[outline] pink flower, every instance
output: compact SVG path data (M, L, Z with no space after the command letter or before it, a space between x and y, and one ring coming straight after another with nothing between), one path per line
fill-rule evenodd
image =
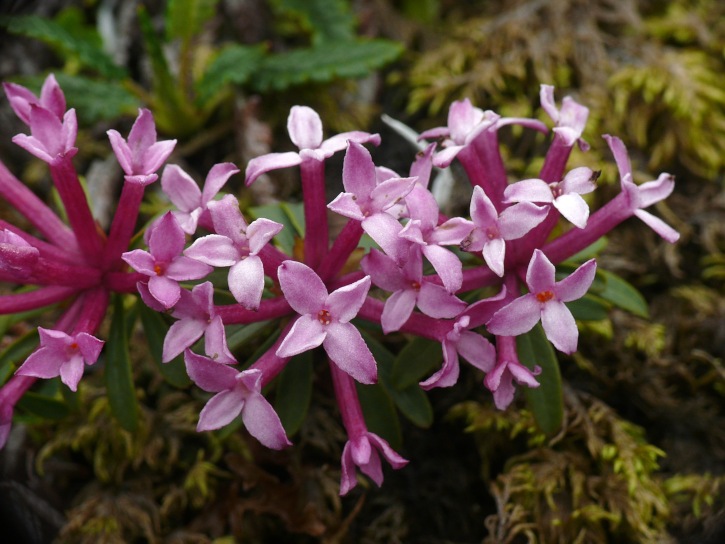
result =
M523 202L507 208L499 214L491 201L480 186L474 186L470 207L470 213L474 226L471 232L461 243L461 249L471 252L481 251L485 262L494 273L502 278L504 271L506 241L520 238L544 220L548 212L546 208L540 207L528 202Z
M409 318L416 304L423 313L435 318L451 318L456 316L466 307L465 303L437 284L424 278L422 266L422 255L418 246L411 246L408 259L404 262L402 267L398 267L394 260L374 248L362 259L361 266L364 272L370 276L374 284L392 293L386 300L381 319L382 331L387 334L399 330Z
M506 202L526 202L545 203L553 205L562 215L579 228L585 228L590 211L588 205L580 195L590 193L596 189L596 180L599 174L586 167L579 167L568 172L560 182L548 183L540 179L529 179L520 181L507 187L504 192Z
M190 378L204 391L217 393L207 403L200 413L197 431L202 431L218 429L229 424L240 414L248 432L268 448L279 450L291 444L287 437L278 415L261 393L263 372L258 369L248 369L241 372L232 367L214 361L186 350L185 355L186 368Z
M678 232L667 224L644 209L668 197L674 189L674 177L666 173L660 174L657 180L649 181L638 186L632 180L632 170L627 151L621 139L607 135L603 135L613 153L620 175L622 191L626 196L626 200L633 213L665 240L671 243L676 242L680 236Z
M64 95L53 74L49 74L46 78L41 90L39 98L26 88L17 84L11 83L2 83L9 102L16 115L27 125L31 125L31 114L32 106L38 106L47 110L56 116L58 120L62 120L66 111L66 103Z
M408 461L395 452L385 440L373 433L366 431L349 439L343 450L341 465L342 473L340 495L345 495L358 484L355 474L355 466L359 467L362 473L368 476L379 486L383 483L383 473L380 458L381 453L394 469L399 469L406 465Z
M559 282L555 282L555 267L541 250L535 249L527 270L526 282L530 292L514 300L496 312L486 324L488 331L498 336L515 336L528 332L540 319L547 337L558 350L570 354L577 350L578 330L573 316L564 303L581 298L592 284L596 271L596 263L594 259L588 261L575 270L571 275Z
M247 225L242 215L236 198L232 195L227 195L221 200L208 203L216 234L208 235L196 240L184 253L188 257L215 267L229 266L228 281L229 288L235 299L247 309L255 310L259 307L264 287L264 271L262 261L258 254L269 241L282 229L283 225L265 218L260 218Z
M161 188L168 196L177 209L173 213L183 231L187 234L194 234L200 217L207 211L207 206L232 175L240 172L232 162L213 165L206 178L203 191L200 190L197 184L186 172L176 165L167 165L164 169L161 179Z
M305 106L293 106L289 114L287 126L290 139L299 148L300 152L272 153L252 159L248 164L245 177L246 185L250 185L261 175L269 171L298 165L306 160L323 161L337 152L346 148L348 140L358 143L372 143L377 146L380 142L380 135L357 131L342 133L323 141L322 123L318 114L310 108Z
M92 365L98 360L104 342L87 333L82 332L71 336L64 332L46 329L39 327L40 341L40 348L28 357L24 364L17 370L16 374L47 379L60 376L62 381L73 391L77 391L77 385L83 374L85 364Z
M73 157L77 153L77 149L74 145L77 134L77 121L74 109L68 110L61 119L53 112L35 104L30 104L29 125L32 135L19 134L11 138L13 142L38 158L50 164L54 164L60 159Z
M148 241L150 253L141 249L123 253L122 258L132 267L139 272L149 276L148 285L139 284L139 289L142 295L148 294L166 309L173 307L179 301L181 289L178 282L203 278L214 269L209 265L181 255L185 244L185 235L171 213L167 212L152 228Z
M203 335L205 336L205 352L214 362L229 364L236 362L227 345L224 327L221 317L216 314L213 298L213 286L211 282L205 282L194 287L191 292L181 289L181 296L178 302L174 307L171 315L178 319L169 329L164 340L162 360L168 362L191 346Z
M541 85L540 94L541 106L556 124L556 127L552 130L562 139L566 146L571 147L577 142L581 151L587 151L590 147L588 143L584 140L581 137L585 127L589 112L588 108L578 103L569 96L564 97L561 109L557 109L554 99L554 87L550 85Z
M155 173L167 159L173 150L177 140L157 141L157 135L152 113L146 108L139 110L139 114L131 129L127 141L114 129L107 131L111 145L121 166L125 173L127 181L145 186L155 181L158 177Z
M287 260L280 265L278 271L280 286L288 303L300 315L276 352L277 357L290 357L322 345L330 358L339 368L361 383L369 384L377 382L377 369L375 360L356 327L348 322L355 317L363 304L370 288L371 280L369 276L346 286L340 288L329 294L323 282L311 268L299 262Z
M541 386L535 377L541 373L541 369L538 365L532 371L519 362L516 350L515 337L496 337L497 345L497 359L496 366L488 372L484 380L484 384L493 394L495 406L500 410L505 410L513 400L515 389L513 382L532 388Z

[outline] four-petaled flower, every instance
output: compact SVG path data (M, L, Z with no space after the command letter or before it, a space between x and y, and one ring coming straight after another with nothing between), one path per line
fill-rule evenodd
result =
M587 204L580 195L590 193L596 189L596 180L599 174L586 167L578 167L568 172L560 182L548 183L540 179L526 179L513 184L507 187L504 192L505 202L521 202L544 203L552 204L563 216L579 228L585 228L589 214L589 209Z
M496 312L486 324L488 331L498 336L515 336L528 332L540 319L547 337L558 350L570 354L576 351L578 339L578 330L573 316L564 303L581 298L592 284L596 271L596 261L592 259L584 263L566 278L559 282L555 282L555 267L541 250L535 249L527 270L526 282L530 292L514 300Z
M46 329L39 326L38 330L40 337L40 348L28 357L24 364L17 370L16 374L47 379L60 376L62 381L73 391L77 391L77 385L83 374L85 365L93 365L99 357L104 342L85 332L71 335L61 331Z
M342 370L361 383L370 384L377 382L377 369L375 360L357 328L348 322L356 316L364 302L372 282L369 276L336 290L329 294L325 285L316 273L303 263L287 260L280 265L278 271L280 286L288 303L300 315L277 350L276 355L280 357L290 357L322 345L330 359Z
M199 279L207 275L213 270L212 266L181 255L185 245L185 235L171 213L167 212L151 229L151 233L148 240L149 252L139 249L124 253L122 257L129 265L139 272L149 276L148 284L139 283L138 287L141 295L150 306L154 308L154 303L148 300L149 296L166 309L173 307L179 300L181 288L177 282Z
M461 243L461 249L471 252L481 251L485 262L494 273L502 278L504 271L505 249L505 241L520 238L544 220L547 214L547 209L527 202L516 204L505 209L499 214L491 201L480 186L475 186L473 192L470 207L470 213L473 224L471 232Z
M176 165L167 165L162 173L161 182L162 189L177 208L173 213L183 231L187 234L191 235L195 233L197 225L203 214L208 213L208 205L231 176L240 171L233 163L221 163L213 166L210 170L205 181L203 191L199 189L198 185L186 172Z
M569 96L563 97L561 110L557 108L554 98L554 87L550 85L541 85L540 92L540 98L541 106L556 124L556 126L553 130L556 135L560 137L566 146L570 147L577 143L582 151L587 151L590 146L581 136L585 127L589 112L588 108L578 103Z
M242 371L186 350L185 355L186 369L192 381L204 391L216 393L207 403L200 413L197 431L202 431L218 429L229 424L241 413L242 419L248 432L268 448L279 450L292 444L287 437L278 415L261 393L263 373L258 369L252 368Z
M260 218L247 225L241 213L237 199L232 195L226 195L222 200L212 202L208 205L216 233L205 236L196 240L184 253L188 257L215 267L229 266L228 286L235 299L247 309L255 310L259 307L264 287L264 273L263 264L258 252L282 229L284 225L265 218Z
M523 365L514 357L510 358L499 358L495 367L488 372L484 380L484 385L493 393L494 403L499 410L504 410L509 406L513 399L515 391L513 381L531 388L538 388L540 385L535 376L541 373L541 368L537 365L533 371L527 368Z
M110 142L118 161L125 173L127 181L145 186L155 181L158 177L155 173L169 156L175 147L176 140L157 141L157 135L152 113L148 109L142 108L129 133L128 140L124 140L120 133L112 129L107 131Z
M250 160L247 166L245 178L246 184L250 185L261 175L272 170L296 166L307 160L322 161L330 157L335 153L346 148L348 140L357 143L372 143L377 146L380 142L380 135L358 131L344 132L323 141L322 123L318 114L310 108L305 106L293 106L288 117L287 127L290 138L295 145L299 148L300 152L270 153Z

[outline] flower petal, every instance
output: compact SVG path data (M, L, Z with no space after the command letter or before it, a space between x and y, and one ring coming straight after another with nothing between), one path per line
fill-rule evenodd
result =
M334 322L327 326L328 332L323 342L323 347L332 361L343 371L359 382L365 384L372 384L377 382L377 368L375 359L356 327L349 323L338 323Z
M472 365L485 372L489 372L494 368L496 361L496 351L494 346L481 335L470 331L464 330L456 344L456 349L461 356Z
M341 323L346 323L355 317L362 306L369 291L371 283L370 275L365 277L353 283L336 290L327 297L325 308L330 311L333 319Z
M324 284L317 274L309 266L296 261L286 260L278 268L279 283L286 299L292 308L299 314L317 314L322 308L329 295Z
M503 277L506 244L504 240L500 238L494 238L486 242L483 247L482 252L483 257L486 263L492 271L500 277Z
M261 175L273 170L281 169L301 164L302 160L299 154L295 152L287 152L285 153L272 153L260 156L252 159L248 162L245 174L245 183L248 187Z
M662 220L651 214L643 210L637 210L633 213L665 240L671 243L675 243L679 239L680 235L679 232L667 224Z
M436 387L451 387L457 382L460 372L458 354L454 344L448 341L444 341L442 345L444 361L442 367L435 373L427 379L419 383L419 386L426 391Z
M381 323L383 331L386 334L399 330L411 315L416 303L416 291L412 289L402 289L395 292L386 300L381 317ZM439 288L444 292L448 294L443 288Z
M540 179L526 179L508 186L504 191L505 202L536 202L549 203L553 201L553 195L549 184Z
M209 358L197 354L187 349L184 353L185 364L187 372L191 380L199 387L203 390L209 392L218 392L231 389L235 387L237 383L236 377L239 372L232 367L214 361Z
M428 281L422 281L420 291L417 297L417 304L419 309L425 314L436 319L447 318L453 318L466 308L466 303L450 293L443 287Z
M346 192L354 194L359 199L364 201L369 199L371 193L376 186L376 170L371 156L368 150L360 144L349 141L343 164L342 179L343 185Z
M546 303L541 312L542 325L548 339L558 350L568 354L575 352L577 348L578 334L578 330L573 316L564 303L555 299Z
M246 234L249 245L250 254L255 255L262 250L265 245L285 227L282 224L265 218L259 218L252 222L247 228Z
M293 106L288 117L287 126L288 132L291 140L300 150L305 149L316 149L321 145L323 137L322 124L320 117L313 109L306 106Z
M571 194L564 194L556 198L553 202L554 207L568 220L577 227L581 229L585 228L589 215L589 209L587 204L579 194L573 193Z
M527 332L532 329L539 320L541 316L541 304L538 302L533 294L530 293L516 299L497 311L486 324L487 330L492 334L500 336L516 336Z
M462 264L459 258L451 251L442 247L434 245L429 245L422 248L423 253L433 266L447 290L453 294L460 289L462 284Z
M245 400L242 391L238 388L223 390L209 400L200 413L197 428L198 432L218 429L227 425L233 421L242 411L245 404Z
M182 319L173 323L170 327L164 339L162 354L162 362L166 363L182 353L186 349L190 347L204 334L207 324L205 320L195 319Z
M181 211L190 212L201 206L201 191L195 181L182 168L177 165L169 164L164 169L161 178L161 187L163 191L170 199L175 206Z
M150 276L148 283L148 288L151 295L167 309L173 307L180 298L181 288L177 282L164 276Z
M247 309L256 311L259 307L264 287L264 273L262 261L258 256L249 256L236 263L230 268L228 276L228 282L229 288L233 296L241 305Z
M233 364L237 362L228 347L223 322L220 316L216 316L211 321L206 328L204 337L205 339L205 354L217 364Z
M541 250L535 249L527 270L526 281L530 291L536 293L547 290L552 289L555 283L555 267Z
M217 267L224 267L231 266L240 260L241 256L238 250L230 239L225 236L217 234L211 234L206 236L199 238L188 248L184 252L185 256L205 264Z
M288 439L279 417L269 402L265 399L261 393L253 393L248 396L244 404L242 411L242 418L247 431L261 443L268 448L278 450L291 445L291 443Z
M328 328L319 321L316 316L302 315L296 321L278 348L275 354L279 357L290 357L317 347L321 345L328 334Z
M571 274L556 284L554 290L558 299L564 302L572 301L580 298L584 296L591 285L595 277L597 265L595 260L591 259L580 266Z

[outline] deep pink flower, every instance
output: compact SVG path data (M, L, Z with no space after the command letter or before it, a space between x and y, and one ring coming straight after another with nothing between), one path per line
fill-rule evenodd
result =
M513 382L532 388L541 386L535 377L541 373L541 369L538 365L532 371L520 363L516 354L515 339L510 337L497 337L497 359L496 366L488 372L484 380L484 384L493 394L495 406L500 410L505 410L510 404L514 398L515 388Z
M167 159L175 147L176 140L157 141L156 129L152 113L146 108L139 110L139 114L130 131L127 141L114 129L107 131L110 142L118 161L125 173L127 181L145 186L155 181L158 177L155 173Z
M313 270L302 263L288 260L280 265L278 271L280 286L288 303L300 315L276 352L277 357L290 357L322 345L330 358L339 368L361 383L369 384L377 382L377 369L375 360L357 328L348 322L356 316L366 297L372 281L369 276L346 286L340 288L329 294L323 282Z
M383 473L380 458L380 453L394 469L400 469L409 462L394 451L386 441L373 433L367 431L349 439L343 450L341 466L342 472L340 495L345 495L358 484L355 473L355 466L359 467L362 473L368 476L379 486L383 483Z
M5 271L21 279L29 276L33 271L38 261L40 254L39 250L26 241L24 238L7 229L2 229L0 232L0 271Z
M11 138L13 142L38 158L49 164L54 164L60 159L73 157L77 153L77 149L74 145L77 134L77 121L74 108L69 110L60 119L51 111L35 104L30 104L29 125L32 135L19 134Z
M66 112L66 101L64 95L53 74L49 74L44 81L39 98L26 88L20 85L12 83L3 83L4 90L11 106L18 117L27 125L31 125L31 106L38 106L47 110L56 116L58 120L62 120Z
M555 267L541 250L535 249L527 270L526 282L530 292L516 299L496 312L486 325L489 332L498 336L515 336L528 332L540 319L547 337L558 350L570 354L576 351L578 338L578 330L573 316L564 303L581 298L592 284L596 271L596 263L594 259L588 261L575 270L571 275L559 282L555 282Z
M40 348L28 357L24 363L15 373L19 375L30 376L47 379L60 376L62 381L73 391L77 391L77 385L83 374L84 366L95 364L100 354L104 342L87 333L82 332L71 336L64 332L39 327L38 331L40 335Z
M173 307L179 301L181 288L177 282L203 278L213 270L211 266L193 259L181 255L185 244L185 235L171 213L167 212L151 229L148 239L149 252L139 249L124 253L122 257L129 265L139 272L149 276L148 285L148 293L166 309Z
M185 361L188 374L194 383L205 391L216 393L207 403L200 413L197 431L202 431L218 429L231 423L240 413L247 431L266 447L279 450L291 444L287 437L278 415L261 393L263 372L258 369L249 369L242 371L185 350Z
M318 114L308 106L292 106L287 123L288 132L293 143L299 148L300 152L272 153L257 157L248 162L245 178L247 186L251 184L261 175L269 171L298 165L307 160L323 161L337 152L346 148L348 140L358 143L372 143L379 146L380 140L380 135L357 131L341 133L323 141L322 123Z
M237 199L232 195L227 195L221 200L208 203L216 234L207 235L197 240L183 253L188 257L215 267L229 267L228 280L229 289L237 301L248 309L255 310L259 307L264 287L264 271L262 261L258 254L271 239L284 228L282 224L264 218L260 218L247 225L241 213Z

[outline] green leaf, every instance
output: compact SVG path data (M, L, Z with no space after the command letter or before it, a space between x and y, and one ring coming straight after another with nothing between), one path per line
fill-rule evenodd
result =
M599 298L589 294L581 298L567 303L566 305L573 315L575 319L583 321L600 321L609 318L609 306Z
M70 411L65 401L53 396L42 394L36 392L28 391L23 396L17 403L17 407L26 412L44 419L57 420L61 420L68 416Z
M149 308L139 299L136 304L141 320L150 354L163 378L169 383L175 387L180 388L184 388L190 385L191 381L188 377L183 359L183 354L178 356L172 360L166 363L162 362L163 345L165 337L168 331L169 327L161 314Z
M264 51L261 46L249 46L233 44L223 48L209 65L204 74L196 86L196 91L198 95L198 103L202 106L211 101L220 93L227 84L245 85L257 70L263 57Z
M252 207L248 209L248 213L252 218L257 219L263 217L275 221L284 225L284 228L274 237L274 241L278 247L288 255L292 255L294 250L296 231L294 224L290 217L281 206L280 204L271 204L262 206Z
M305 228L304 205L302 202L293 203L281 202L280 206L289 219L289 221L295 231L300 237L304 237L305 233Z
M70 31L56 21L42 17L27 15L28 16L4 17L0 18L0 25L5 26L9 32L37 39L52 46L58 47L66 56L74 56L84 65L96 71L102 76L112 79L121 79L127 76L126 71L115 63L110 56L103 52L96 40L89 40L86 33Z
M263 60L258 73L250 82L256 91L283 90L293 86L311 82L324 83L337 78L361 78L398 57L402 51L402 46L394 42L380 39L323 43L319 46L272 55Z
M601 298L620 308L628 311L640 317L649 318L649 309L646 300L636 288L616 274L603 270L598 270L596 275L602 277L605 284L603 290L596 292Z
M272 322L271 320L267 320L243 325L231 325L226 327L226 332L227 344L231 352L237 351L249 342L257 338L261 334L266 330Z
M340 0L276 0L275 4L281 10L294 13L301 19L304 27L312 34L313 44L332 41L351 41L354 37L355 19L350 9L349 4Z
M300 428L307 414L312 396L313 380L314 376L312 351L307 351L291 359L281 373L278 379L274 406L288 436L294 435Z
M417 426L423 428L429 427L433 421L433 410L426 394L416 382L399 389L393 385L392 372L396 358L393 354L364 329L360 331L377 363L379 382L404 416Z
M400 449L402 442L402 437L399 420L395 408L393 401L381 384L371 385L363 385L356 382L357 391L363 411L368 430L380 436L389 442L393 449Z
M537 324L531 331L516 338L518 355L521 363L531 370L538 365L541 369L541 373L536 377L540 385L537 389L523 386L528 404L538 425L546 434L551 435L555 433L560 429L563 419L564 410L561 377L557 358L552 346L548 341L541 325Z
M394 387L401 390L413 384L417 384L441 364L443 358L440 343L435 341L419 337L415 337L401 350L397 356L391 372L391 380Z
M202 30L204 24L214 16L215 11L218 0L168 0L166 16L166 35L169 40L177 38L188 41L199 34Z
M5 383L20 364L37 348L39 341L39 337L37 329L33 329L14 341L5 349L0 354L0 384Z
M102 120L113 120L124 115L135 115L140 104L139 99L127 90L119 83L112 81L96 80L81 76L73 76L62 73L57 73L56 78L63 90L68 103L77 109L79 122L90 126Z
M116 295L114 302L114 307L109 336L104 351L106 355L105 378L111 411L123 428L130 432L135 431L138 425L138 405L133 381L127 336L125 311L122 296Z

